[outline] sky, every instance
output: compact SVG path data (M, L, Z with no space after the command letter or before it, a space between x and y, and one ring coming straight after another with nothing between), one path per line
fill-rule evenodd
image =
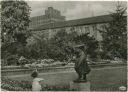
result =
M35 16L44 15L45 13L44 14L45 10L49 7L52 7L60 11L61 11L61 15L66 16L66 20L70 20L84 18L95 16L104 15L111 13L109 12L114 12L116 8L117 1L27 1L28 5L30 6L32 11L31 12L30 16L32 17ZM126 1L122 1L122 3L121 1L122 5L126 7L127 6Z

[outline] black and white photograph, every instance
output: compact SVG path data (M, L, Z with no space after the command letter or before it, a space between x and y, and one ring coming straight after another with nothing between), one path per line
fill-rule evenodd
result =
M1 15L0 17L1 47L0 52L1 50L1 91L5 92L14 91L55 91L81 91L85 92L98 91L104 91L108 92L111 91L127 92L127 52L127 5L127 1L115 0L104 1L102 0L98 1L75 0L76 1L68 0L47 0L2 0L0 3L0 11Z

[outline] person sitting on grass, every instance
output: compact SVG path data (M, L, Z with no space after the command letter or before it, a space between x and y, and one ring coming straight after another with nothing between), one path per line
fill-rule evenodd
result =
M44 82L44 79L42 78L38 78L38 73L36 69L34 72L33 70L33 74L32 72L31 77L33 77L32 87L32 91L41 91L43 87L42 87L41 83L42 84L41 82L43 81ZM44 87L44 83L43 84Z

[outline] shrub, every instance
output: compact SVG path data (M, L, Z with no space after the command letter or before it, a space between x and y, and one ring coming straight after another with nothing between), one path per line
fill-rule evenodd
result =
M22 56L21 56L18 61L19 64L22 65L28 64L30 61L25 58Z
M1 81L1 88L5 89L9 91L30 91L32 87L31 88L31 83L28 81L22 81L24 80L21 81L13 80L6 77L7 78L3 77L4 78L1 78L2 83Z
M1 79L2 83L1 81L1 88L9 91L31 91L32 88L32 84L28 81L23 80L17 81L19 80L13 80L6 77L7 78L3 77ZM41 91L69 91L70 90L69 85L47 85L41 89L43 90Z
M6 57L7 63L7 65L17 65L18 61L18 55L8 55L10 56Z
M46 85L46 87L42 88L42 91L70 91L69 85Z

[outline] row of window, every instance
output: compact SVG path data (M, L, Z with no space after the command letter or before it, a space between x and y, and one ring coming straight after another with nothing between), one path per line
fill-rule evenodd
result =
M68 31L72 31L71 32L75 31L79 33L86 33L93 34L93 35L97 33L96 30L96 29L93 25L92 27L90 26L83 26L85 27L82 26L80 27L76 27L66 28L66 31L69 33ZM52 32L56 33L58 30L59 29L53 29ZM95 30L95 31L94 32L94 30Z
M85 25L87 26L77 26L64 28L50 29L51 31L48 32L48 33L52 31L53 32L49 34L53 35L51 34L55 35L53 34L58 33L56 32L62 29L66 29L67 32L71 31L69 32L71 32L75 31L79 33L77 34L85 33L89 33L90 36L94 36L96 39L97 37L101 38L100 35L101 34L97 31L99 27L100 29L101 25L87 25L89 26ZM35 24L34 26L36 26ZM48 30L49 30L49 29L48 28Z

